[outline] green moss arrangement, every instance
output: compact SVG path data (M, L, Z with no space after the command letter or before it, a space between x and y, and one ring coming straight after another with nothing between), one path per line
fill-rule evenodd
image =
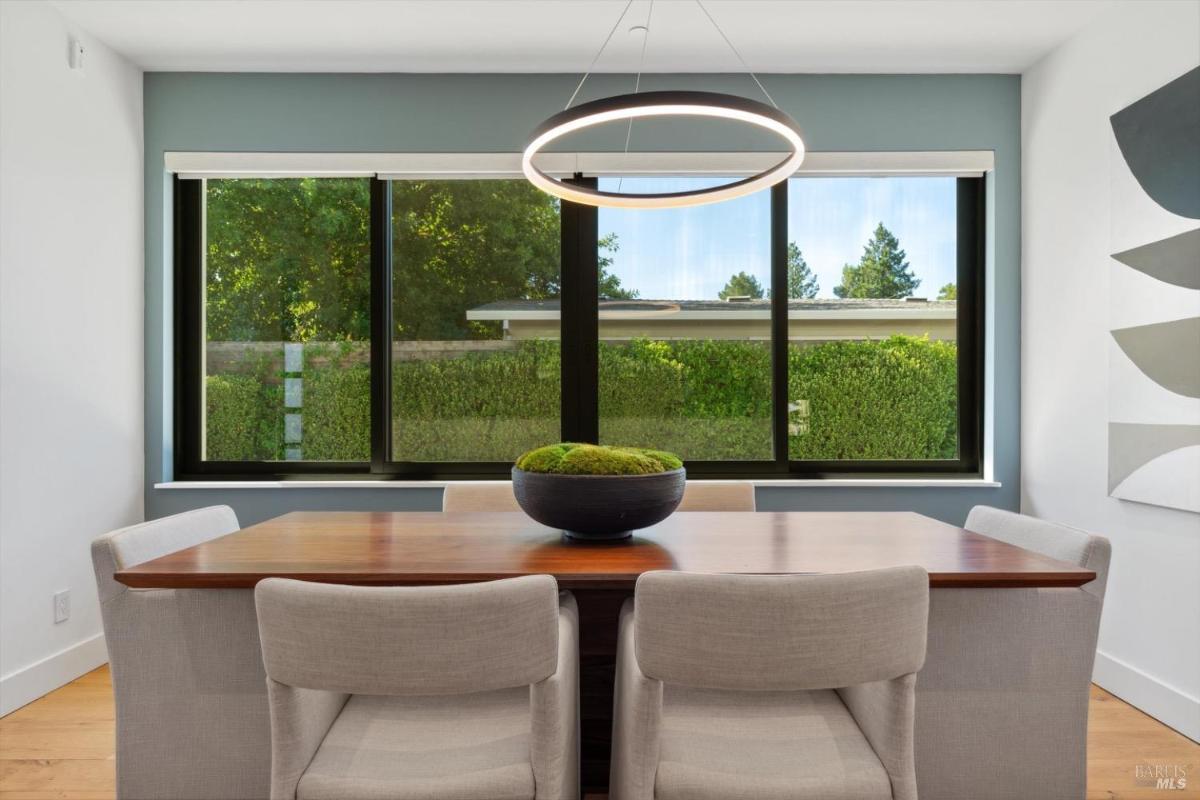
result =
M682 467L682 460L672 453L650 449L570 443L559 443L530 450L517 459L516 467L527 472L570 475L641 475L668 472Z

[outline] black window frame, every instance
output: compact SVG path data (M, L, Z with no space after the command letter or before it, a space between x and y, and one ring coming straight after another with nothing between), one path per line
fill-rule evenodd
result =
M371 460L362 462L264 461L202 461L203 409L200 402L204 343L202 265L203 179L174 177L174 463L176 480L400 479L411 480L497 479L509 476L511 462L401 462L392 460L391 370L392 284L391 179L370 178ZM952 460L892 460L796 461L788 459L787 398L788 350L788 305L785 291L772 291L771 311L773 459L749 461L686 461L689 476L698 478L785 479L959 477L981 477L982 462L986 204L986 183L984 177L957 177L957 307L956 320L959 457ZM598 209L565 201L561 205L561 432L563 441L597 441L599 428ZM788 228L788 181L771 188L770 242L772 287L786 287ZM576 174L573 180L594 186L597 178Z

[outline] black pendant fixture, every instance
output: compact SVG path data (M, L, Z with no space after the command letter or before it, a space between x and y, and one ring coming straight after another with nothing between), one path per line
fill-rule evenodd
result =
M730 94L699 91L659 91L639 93L641 74L640 64L634 93L604 98L570 107L634 0L629 0L564 109L539 125L532 133L522 155L522 170L528 181L544 191L567 201L595 206L621 208L673 208L718 202L757 192L786 179L798 169L805 156L805 146L797 123L777 106L700 0L696 3L733 51L771 104L767 104ZM787 144L789 152L782 160L758 174L723 185L697 190L666 193L627 193L603 191L562 181L537 168L533 163L534 156L563 136L614 121L628 120L631 132L634 119L671 116L705 117L737 121L777 134ZM652 0L646 26L637 26L648 39L648 24L654 8ZM642 48L643 61L647 42L644 38ZM629 136L627 132L625 149L628 153Z

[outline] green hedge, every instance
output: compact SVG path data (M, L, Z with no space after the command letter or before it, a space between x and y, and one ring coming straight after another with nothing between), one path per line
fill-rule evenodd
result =
M952 459L956 452L956 345L903 335L886 339L795 345L789 349L789 398L796 410L790 416L789 454L796 459ZM640 341L599 345L601 442L670 450L692 460L771 459L771 350L766 342L726 340ZM471 353L456 358L397 362L393 369L394 454L401 460L512 460L521 452L559 439L560 353L557 342L529 341L510 351ZM311 460L369 460L369 367L344 348L321 352L322 366L304 371L303 458ZM208 377L208 459L282 459L284 452L281 376L259 362L248 373L225 374Z
M559 349L556 342L530 341L516 351L468 354L457 358L398 362L393 365L393 452L396 459L419 461L512 461L522 452L560 439L560 410Z
M208 377L206 383L206 459L215 461L271 460L282 458L282 391L276 386L265 385L259 377L251 375L223 374Z
M301 452L305 460L328 461L348 460L370 461L370 368L360 363L347 367L335 367L305 372L303 382L304 404L301 410L303 425Z
M956 418L957 396L956 346L952 343L896 335L883 341L845 341L789 349L789 399L794 403L807 400L807 418L798 412L789 415L789 423L807 431L789 437L789 456L794 459L949 459L957 456Z

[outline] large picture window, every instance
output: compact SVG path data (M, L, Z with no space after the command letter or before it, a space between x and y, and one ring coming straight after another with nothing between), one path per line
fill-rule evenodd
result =
M772 461L770 307L765 294L771 290L771 197L767 191L718 204L653 211L602 208L598 213L601 276L599 282L599 439L601 444L647 443L677 453L689 462ZM598 182L602 190L636 193L659 193L694 190L729 182L730 178L603 177Z
M511 462L526 450L560 439L560 352L557 320L509 320L508 309L557 309L560 297L560 226L558 201L523 180L392 181L391 183L392 301L391 460L405 462Z
M203 381L199 387L202 431L199 457L204 462L354 462L369 459L370 262L369 179L226 179L205 181L201 193L200 270Z
M792 178L788 184L788 450L790 459L825 461L955 461L958 457L957 180L946 177Z
M981 426L983 179L977 176L798 176L765 192L714 205L654 211L599 209L562 202L510 177L177 178L175 198L176 306L176 475L191 478L311 475L430 478L503 476L522 451L560 439L653 447L679 452L693 477L817 477L842 474L979 474ZM574 180L628 192L670 192L729 181L729 177L640 173L579 175Z

